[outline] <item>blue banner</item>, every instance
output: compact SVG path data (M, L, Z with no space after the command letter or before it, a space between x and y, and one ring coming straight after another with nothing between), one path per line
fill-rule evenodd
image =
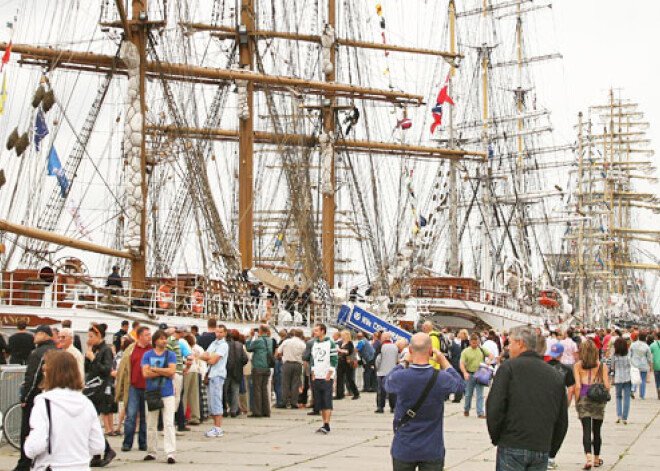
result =
M355 306L351 309L348 305L342 305L338 318L338 323L369 334L372 334L378 331L384 332L387 331L392 333L392 339L394 342L398 338L404 338L410 342L412 334L391 324L384 321L378 317L359 307Z

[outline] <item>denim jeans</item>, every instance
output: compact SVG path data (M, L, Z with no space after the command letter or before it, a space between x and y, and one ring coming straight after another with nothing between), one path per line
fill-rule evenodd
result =
M656 389L660 390L660 371L654 371L655 381Z
M470 373L469 378L466 382L465 396L464 411L469 412L471 408L471 404L473 393L476 387L477 402L476 406L477 414L478 416L485 415L484 408L484 386L477 383L474 374Z
M649 371L640 371L641 380L642 380L640 385L639 386L639 394L640 398L645 398L646 387L646 383L648 372Z
M239 409L239 400L240 382L230 377L228 377L225 382L223 388L224 400L227 405L227 411L234 415L238 413Z
M126 415L124 425L124 432L123 447L132 448L134 440L137 418L139 412L139 423L138 444L140 449L146 449L147 445L147 424L146 419L144 389L140 389L130 386L126 410Z
M373 360L363 363L363 385L362 390L366 392L371 392L376 391L377 385L377 380L374 380L374 376L375 370L374 360Z
M496 471L546 471L548 466L548 453L528 450L511 448L499 446L497 451L496 466Z
M384 383L385 376L378 376L378 378L377 407L379 410L383 410L385 406L386 398L387 398L390 408L390 409L394 409L396 405L396 395L388 393L383 387Z
M276 363L273 374L273 385L276 397L276 404L281 404L282 398L282 374L283 364L282 360L278 358L276 361Z
M617 417L627 421L628 417L630 404L631 392L631 383L632 382L628 381L623 383L615 383L616 395L616 405Z

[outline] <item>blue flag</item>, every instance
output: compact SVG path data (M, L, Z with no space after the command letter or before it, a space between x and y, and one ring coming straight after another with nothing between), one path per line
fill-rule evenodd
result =
M52 145L48 160L48 176L56 176L59 184L61 188L61 195L63 198L67 196L66 195L69 184L57 153L55 147Z
M34 140L35 147L36 151L40 151L40 146L41 142L49 133L43 112L40 108L37 113L35 121Z

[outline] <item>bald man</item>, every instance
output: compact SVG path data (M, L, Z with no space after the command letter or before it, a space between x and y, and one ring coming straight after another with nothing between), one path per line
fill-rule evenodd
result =
M449 394L462 393L465 387L464 381L447 359L438 349L434 349L431 337L426 333L419 333L412 336L408 354L403 361L388 374L384 381L384 387L388 392L396 395L397 399L394 420L395 433L391 450L394 471L422 469L432 471L441 471L444 466L445 453L443 429L444 401ZM416 404L434 375L434 368L430 363L431 358L439 365L440 369L425 400L408 422L402 425L401 420Z

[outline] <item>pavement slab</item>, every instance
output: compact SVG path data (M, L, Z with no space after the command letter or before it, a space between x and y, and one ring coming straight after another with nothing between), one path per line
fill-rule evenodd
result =
M319 417L306 416L307 410L289 410L273 409L271 418L249 419L244 416L225 420L223 424L225 435L221 438L205 438L202 433L211 427L208 422L177 438L177 464L171 469L197 471L208 469L210 465L221 465L223 470L243 471L266 470L306 470L379 471L391 469L389 450L392 438L392 415L388 410L383 414L375 414L375 394L363 394L360 400L353 401L349 399L335 402L335 410L331 421L332 431L329 435L316 434L315 430L321 425ZM654 397L646 400L632 400L628 425L616 424L615 401L608 403L603 429L602 470L628 471L657 469L657 462L660 457L660 401ZM445 413L446 470L476 471L495 470L496 449L490 443L485 420L477 418L473 411L470 417L463 417L462 404L447 403ZM582 433L575 409L571 407L569 431L557 459L561 470L580 470L585 460L582 450ZM107 468L124 471L161 469L166 466L163 454L156 462L143 463L144 451L120 452L121 437L111 437L110 442L119 455ZM19 453L5 444L0 449L0 470L12 470Z

